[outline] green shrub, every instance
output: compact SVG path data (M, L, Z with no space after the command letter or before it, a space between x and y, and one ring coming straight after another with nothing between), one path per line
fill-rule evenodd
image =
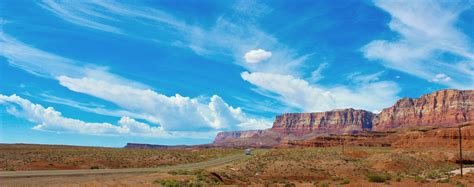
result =
M341 181L341 185L349 184L350 182L351 181L347 178L344 178L342 182Z
M169 171L168 174L175 175L197 175L203 172L203 170L171 170L173 171Z
M459 181L456 182L456 187L464 187L465 185Z
M197 187L204 186L204 184L198 181L185 180L181 181L172 179L164 179L160 180L153 181L155 182L153 183L157 183L165 187L180 187L184 186L193 187Z
M382 173L369 173L368 175L367 173L367 177L369 181L369 182L382 183L387 182L385 181L390 180L390 175Z
M440 183L449 183L450 181L450 179L448 178L444 178L446 179L441 179L436 182Z
M423 177L417 176L416 175L415 180L416 182L423 183L430 182L428 180Z
M436 171L432 171L434 172L431 172L427 174L427 178L432 179L436 179L441 177L439 173Z

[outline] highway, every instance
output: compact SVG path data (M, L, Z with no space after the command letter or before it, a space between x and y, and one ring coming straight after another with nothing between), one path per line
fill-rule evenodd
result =
M59 176L74 175L89 175L106 174L141 173L166 172L173 170L177 170L184 169L182 170L202 169L224 165L250 156L242 154L238 154L216 159L214 159L202 162L186 164L170 166L166 166L153 168L137 168L115 169L92 169L70 170L43 170L21 171L0 171L0 178L33 177Z

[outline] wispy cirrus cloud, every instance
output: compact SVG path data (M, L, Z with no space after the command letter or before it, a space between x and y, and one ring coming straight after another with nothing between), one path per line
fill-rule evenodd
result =
M314 54L301 54L297 51L279 42L277 38L261 30L258 26L258 19L265 16L273 11L268 5L253 1L237 1L228 12L216 19L214 25L207 27L187 24L186 20L180 19L164 11L137 5L126 5L120 2L106 3L98 1L79 2L86 5L74 6L75 3L49 0L41 3L44 8L54 13L60 18L77 25L109 32L105 29L95 28L86 23L76 22L70 15L76 16L96 23L103 24L119 29L122 34L133 37L143 38L156 41L161 44L166 43L172 46L188 48L200 55L232 62L241 66L251 72L259 72L290 75L296 77L305 77L307 69L316 69L317 64L304 64ZM104 19L100 14L93 12L98 10L114 17L110 19ZM128 24L131 20L135 23L131 29ZM147 30L155 32L140 32L143 30ZM319 73L324 68L320 66ZM324 77L320 73L319 78Z
M138 119L142 119L148 121L152 123L159 124L159 122L155 116L138 113L122 109L118 109L114 110L112 109L108 109L103 105L96 104L92 103L83 103L70 99L42 93L39 98L37 95L28 95L31 97L35 97L44 101L51 103L63 105L75 108L83 111L97 114L106 116L119 117L127 116L133 118Z
M389 106L398 99L397 95L400 89L395 82L387 81L378 81L378 79L367 79L367 77L373 77L379 75L358 75L351 78L355 83L355 87L341 86L337 86L327 87L309 83L305 80L294 77L290 75L285 75L268 73L254 72L253 73L243 72L241 75L243 79L256 86L264 90L277 94L275 98L291 106L299 109L305 112L319 112L343 108L351 108L364 109L374 111L379 111L383 108Z
M301 70L309 65L303 66L303 62L309 58L311 54L301 54L278 41L275 37L259 29L256 19L267 14L273 10L262 3L251 1L237 1L228 12L215 19L215 24L210 27L206 27L194 24L187 24L186 20L180 19L171 14L161 10L133 4L126 4L119 2L110 2L98 0L76 2L48 0L39 3L42 7L64 20L77 25L98 30L139 38L156 41L161 44L165 43L171 46L188 48L193 50L196 54L212 58L227 59L251 71L256 71L298 75L305 73ZM247 63L243 57L248 51L260 48L268 49L267 53L271 53L273 57L263 62L256 64Z
M0 51L0 56L5 57L10 66L19 68L37 76L54 79L58 76L65 75L72 77L91 77L112 82L130 85L143 88L147 87L146 85L133 81L124 78L108 72L108 67L99 66L67 58L41 50L26 44L3 32L0 32L0 43L2 47Z
M384 66L408 73L426 80L435 80L437 75L442 74L452 78L434 82L455 88L472 88L474 84L474 52L472 40L459 29L456 26L460 14L469 8L474 4L470 1L437 1L425 0L423 1L408 2L400 1L375 1L375 5L390 14L393 17L389 24L389 28L400 35L397 39L391 40L375 40L363 47L362 50L364 54L368 59L377 60Z

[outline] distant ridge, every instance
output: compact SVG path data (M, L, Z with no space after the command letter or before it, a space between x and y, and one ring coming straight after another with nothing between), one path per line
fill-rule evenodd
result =
M450 127L461 123L474 121L474 90L466 90L446 89L423 95L419 98L403 98L399 100L392 106L384 109L378 114L363 110L350 109L339 109L325 112L305 113L288 113L277 116L273 124L272 128L263 130L237 131L220 132L213 142L215 146L251 146L255 147L264 146L274 146L279 144L284 140L301 140L310 139L323 134L355 134L360 132L373 131L380 131L380 132L403 128L430 126L439 127Z
M200 148L198 147L205 148L212 147L212 145L210 144L192 145L164 145L150 144L132 143L127 143L125 147L124 145L124 148L141 149L173 149L192 148Z

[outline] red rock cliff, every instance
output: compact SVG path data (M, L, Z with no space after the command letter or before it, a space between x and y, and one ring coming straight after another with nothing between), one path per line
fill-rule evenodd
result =
M474 120L474 90L451 90L443 90L421 96L420 98L404 98L399 100L391 107L383 109L383 111L374 118L373 125L373 130L377 131L382 130L387 130L400 127L421 126L451 126Z
M464 122L474 121L474 90L458 90L450 89L448 90L443 90L421 96L420 98L404 98L399 100L393 106L383 109L381 113L375 114L364 110L346 109L312 113L290 113L277 116L271 129L254 131L241 131L223 132L219 133L215 139L214 143L227 141L231 141L235 142L244 138L249 142L254 142L259 141L264 137L273 141L279 141L288 138L302 137L303 138L311 138L311 136L301 136L307 134L330 133L341 134L347 132L361 131L365 130L370 131L383 131L401 127L432 126L441 126L445 127L454 126Z
M276 117L275 121L271 130L282 133L293 134L305 134L315 132L329 132L333 133L368 130L372 129L372 121L374 114L365 110L345 109L340 110L334 110L326 112L308 113L294 113L284 114Z
M264 133L265 130L249 130L245 131L233 131L219 132L215 138L214 141L214 143L226 141L224 140L228 139L232 139L245 138L249 138L253 137L258 136Z

